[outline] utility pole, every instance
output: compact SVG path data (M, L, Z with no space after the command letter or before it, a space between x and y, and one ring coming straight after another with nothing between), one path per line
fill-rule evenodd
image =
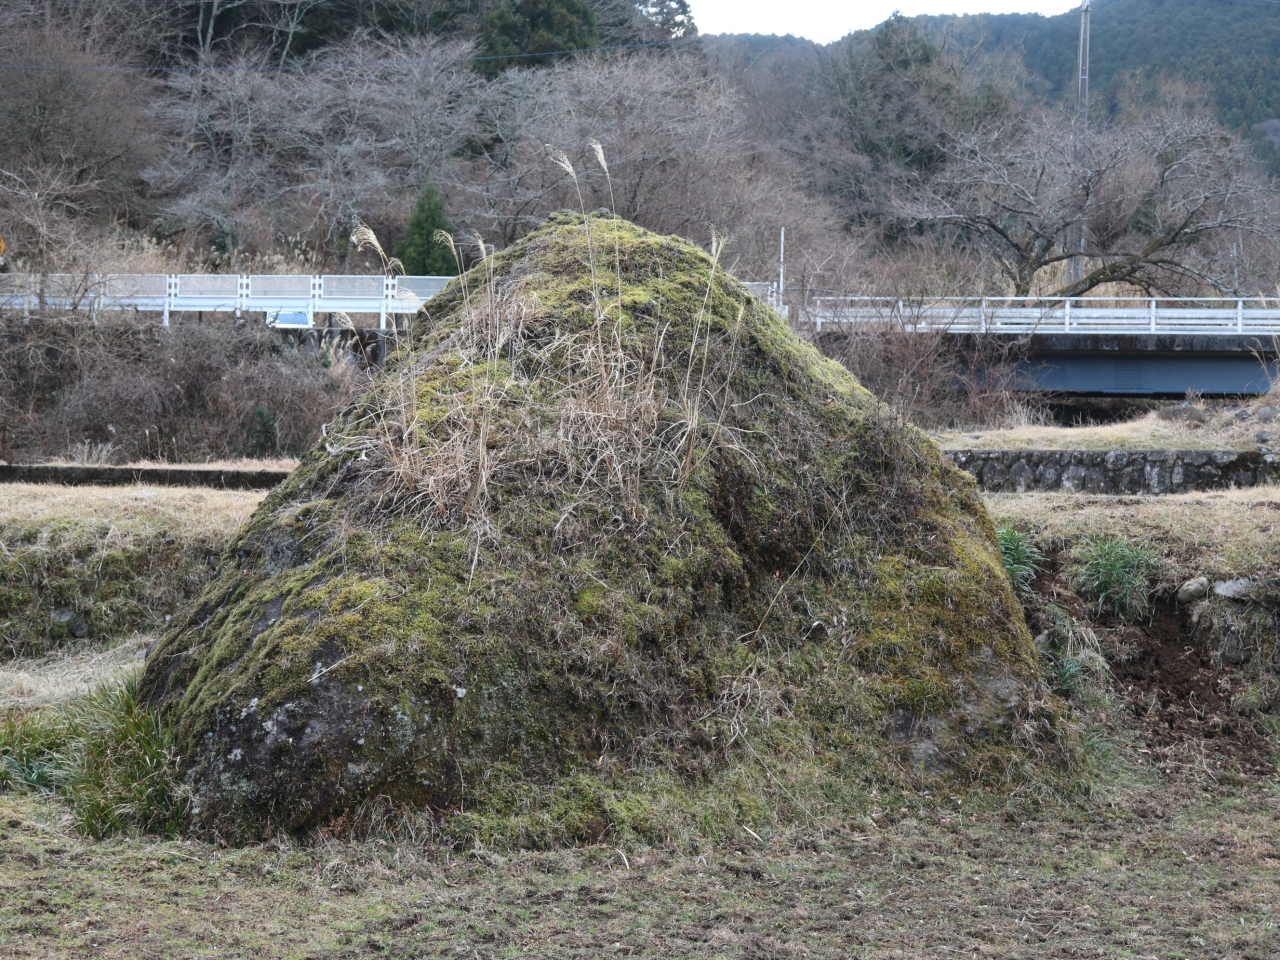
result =
M785 291L785 227L782 227L780 237L779 267L777 293L777 302L779 313L783 309L782 305L784 301Z
M1083 195L1083 169L1086 159L1085 139L1087 134L1088 104L1090 24L1091 0L1082 0L1080 9L1081 17L1078 57L1078 81L1076 114L1074 124L1075 154L1076 166L1082 178L1080 186ZM1068 249L1074 247L1075 255L1067 261L1066 278L1068 286L1083 279L1084 274L1085 224L1081 219L1068 234Z

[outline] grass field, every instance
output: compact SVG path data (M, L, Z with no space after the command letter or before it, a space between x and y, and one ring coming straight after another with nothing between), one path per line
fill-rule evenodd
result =
M1045 424L1036 424L1010 428L943 432L936 435L943 449L1089 450L1257 450L1260 446L1280 449L1280 424L1259 422L1251 418L1242 422L1229 412L1213 411L1205 423L1164 420L1153 412L1135 419L1114 423L1068 427ZM1273 439L1259 441L1260 433Z
M177 604L202 589L224 548L263 495L201 489L142 486L96 488L6 483L0 502L0 663L14 656L29 656L122 640L135 631L157 630Z
M1235 786L1134 782L1113 801L1086 809L987 809L973 815L933 797L869 823L838 825L711 848L697 856L596 846L546 853L441 852L409 844L327 841L303 848L281 845L225 851L200 844L132 839L88 842L60 833L48 807L26 797L0 800L0 950L10 957L659 957L1189 957L1274 958L1280 952L1280 798L1273 783Z
M1117 531L1160 556L1152 617L1124 623L1099 615L1089 623L1102 643L1133 650L1070 702L1098 758L1086 798L1064 803L1034 790L960 790L942 780L869 809L858 819L777 827L683 850L603 844L541 852L438 847L413 819L240 848L133 835L97 841L78 836L60 799L39 793L0 792L0 957L460 957L1001 957L1268 958L1280 956L1280 781L1276 777L1274 722L1233 712L1232 690L1245 676L1199 649L1187 630L1186 611L1167 602L1169 590L1188 577L1274 576L1280 568L1280 488L1151 498L1000 495L987 500L996 522L1026 531L1046 556L1036 594L1087 615L1064 570L1073 544ZM191 543L226 542L262 494L132 488L8 487L0 512L0 530L47 520L141 543L157 531L200 531ZM136 669L148 636L116 637L0 664L0 713L16 714L65 700Z
M44 541L52 546L82 530L105 528L113 533L107 544L132 542L158 529L180 531L187 536L207 535L227 541L267 493L263 491L222 491L209 488L192 488L139 485L114 487L68 486L17 483L5 485L0 500L0 528L7 542L18 535L17 530L37 528L44 532Z

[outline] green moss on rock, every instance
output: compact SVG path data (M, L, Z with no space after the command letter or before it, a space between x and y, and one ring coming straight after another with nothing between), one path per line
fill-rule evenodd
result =
M341 413L321 442L246 524L198 605L165 635L147 661L142 690L175 724L192 791L196 828L238 840L313 826L376 798L429 807L476 837L522 843L598 837L604 830L663 836L676 809L709 829L766 815L757 766L771 783L802 776L834 803L876 763L966 776L999 769L1011 752L1053 743L1058 719L1039 684L1035 652L999 558L994 529L969 477L949 466L925 434L897 420L841 367L822 357L695 246L608 217L559 214L523 241L454 281L417 316L412 334L371 390Z
M213 530L190 531L143 516L134 518L65 516L52 520L0 519L0 659L44 654L55 649L119 639L134 633L160 630L166 614L204 587L229 538Z

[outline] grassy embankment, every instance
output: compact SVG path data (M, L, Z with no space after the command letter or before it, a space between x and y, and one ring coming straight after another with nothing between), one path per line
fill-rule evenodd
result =
M134 634L154 631L182 600L202 588L227 543L261 497L204 489L55 487L9 483L0 506L0 660L118 643Z
M1068 427L1046 424L1035 424L1009 428L942 432L935 435L943 449L1025 450L1256 450L1262 447L1276 447L1280 436L1280 423L1237 418L1230 409L1196 409L1205 421L1163 419L1154 412L1123 422ZM1264 399L1251 405L1259 407L1270 401ZM1259 434L1272 439L1259 440Z
M1240 671L1206 657L1187 633L1159 635L1156 626L1185 623L1186 612L1166 603L1169 587L1196 574L1220 578L1280 571L1280 489L1147 498L1005 495L988 499L996 522L1023 530L1046 558L1033 582L1038 597L1068 608L1111 654L1127 645L1139 651L1066 695L1106 755L1090 798L1065 807L1027 793L955 793L943 786L882 802L858 821L781 825L686 852L601 844L544 853L441 849L403 823L371 835L333 833L304 842L279 840L238 850L142 836L87 840L60 799L36 792L0 794L0 956L596 956L787 956L1056 955L1265 957L1280 954L1280 802L1266 722L1233 714L1229 687ZM0 530L49 521L70 545L97 536L161 545L164 535L204 551L226 541L261 494L149 489L103 490L7 487ZM36 658L25 657L0 666L0 709L17 713L72 699L98 680L120 679L134 669L145 639L98 635ZM1115 533L1159 557L1152 615L1127 621L1101 612L1072 585L1071 558L1082 543ZM1177 714L1177 693L1210 677L1229 685L1217 702ZM1195 677L1160 666L1172 645L1176 660L1199 663Z

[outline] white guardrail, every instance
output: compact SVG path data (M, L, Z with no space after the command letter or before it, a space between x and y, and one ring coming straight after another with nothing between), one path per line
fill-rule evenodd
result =
M229 274L149 275L0 275L0 309L113 311L132 310L160 313L166 326L173 314L198 312L263 313L274 326L315 327L317 315L329 313L379 315L378 328L385 329L388 317L411 314L445 287L450 277L358 275L233 275ZM797 314L819 333L825 325L882 324L911 332L934 331L1019 334L1092 333L1216 334L1261 337L1280 336L1280 298L1082 298L1032 301L1024 298L951 298L923 301L876 297L811 296ZM746 283L750 292L787 316L773 283Z
M386 329L387 317L415 313L424 302L441 291L451 278L428 276L334 275L118 275L96 276L50 274L46 275L0 275L0 309L20 309L27 313L40 309L102 311L134 310L161 313L166 327L174 313L193 312L265 313L273 325L305 328L315 326L317 313L378 314L380 328Z
M934 332L1028 334L1098 333L1115 334L1203 334L1261 336L1280 336L1280 299L1086 298L1032 301L1023 298L939 299L922 303L888 298L819 296L810 299L801 314L819 333L824 325L883 324L911 332Z
M26 314L43 309L97 312L136 310L162 314L166 327L172 314L201 312L264 313L273 326L307 328L316 326L316 316L324 313L378 314L380 329L385 329L388 317L414 313L426 301L441 291L451 278L432 276L322 275L232 275L228 274L144 275L0 274L0 309L21 310ZM746 283L751 293L778 309L775 284Z

